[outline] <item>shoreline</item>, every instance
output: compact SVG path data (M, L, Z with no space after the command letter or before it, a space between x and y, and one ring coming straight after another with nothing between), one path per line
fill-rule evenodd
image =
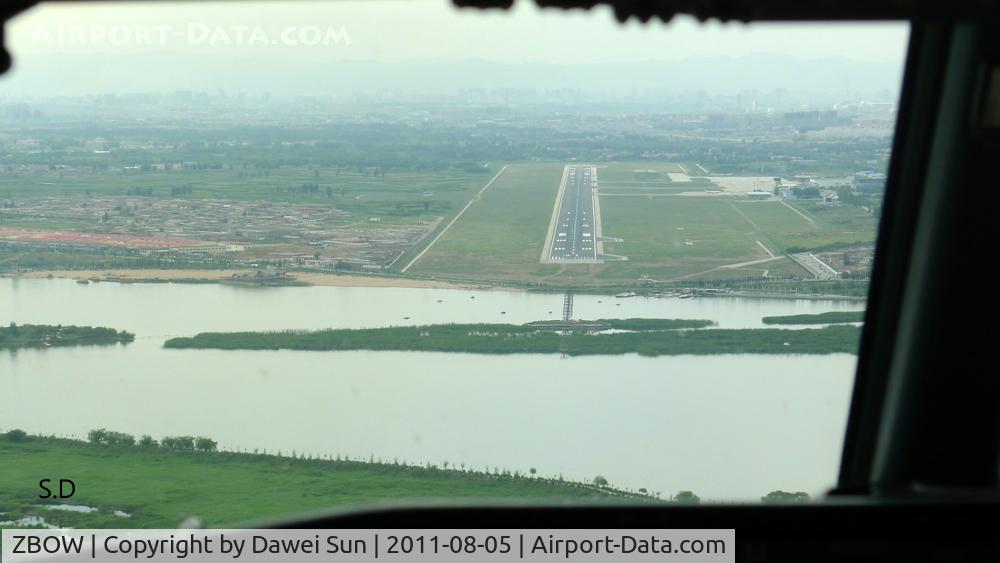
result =
M89 269L85 270L39 270L20 273L16 275L0 274L0 277L15 279L39 279L54 278L107 283L216 283L228 280L235 274L252 274L255 270L239 269L211 270L207 269L107 269L98 270ZM368 287L377 288L385 287L402 288L451 289L501 291L521 292L519 288L503 287L485 283L478 284L396 277L386 277L310 272L292 272L287 274L291 281L301 282L292 286ZM272 287L284 287L281 283Z
M449 289L486 291L563 293L570 291L580 294L612 295L621 291L623 287L550 287L520 287L487 282L467 282L414 278L398 276L382 276L295 271L287 273L289 283L259 284L263 287L292 287L315 286L335 287ZM0 273L0 278L20 279L39 279L54 278L107 283L220 283L230 280L234 274L254 274L254 269L134 269L114 268L109 269L53 270L37 270L15 274ZM853 301L865 302L868 298L859 296L809 293L757 292L734 290L726 293L698 295L698 298L718 298L723 297L753 299ZM258 284L249 283L239 285L254 286Z
M597 486L582 480L566 480L548 471L538 474L520 468L484 470L443 465L419 458L405 460L313 452L247 449L217 444L213 439L189 436L143 437L138 434L104 431L115 442L96 443L78 438L44 436L12 428L0 434L0 463L6 464L0 478L0 503L6 508L0 518L5 528L37 524L79 528L175 528L182 514L200 514L207 526L240 526L276 516L398 501L400 497L421 502L453 502L465 498L501 499L514 497L546 502L615 502L660 503L655 497L613 485ZM20 484L58 462L88 474L108 476L104 479L94 479L81 503L88 511L53 510L67 501L53 498L43 502L16 494ZM248 496L246 502L232 504L232 490L260 489L258 494ZM123 506L120 488L149 491ZM176 494L178 482L186 484L185 495ZM310 490L310 495L297 494L301 490Z

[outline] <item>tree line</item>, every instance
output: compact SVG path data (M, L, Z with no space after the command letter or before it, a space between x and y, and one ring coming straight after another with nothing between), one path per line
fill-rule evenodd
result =
M112 447L127 447L160 448L183 451L215 452L218 448L217 442L209 438L200 436L196 437L191 436L164 437L158 441L148 435L143 435L137 440L133 435L101 428L88 431L87 441L96 445Z

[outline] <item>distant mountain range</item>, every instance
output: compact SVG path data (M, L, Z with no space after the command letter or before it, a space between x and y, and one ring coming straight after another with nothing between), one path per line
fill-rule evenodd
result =
M220 51L217 57L214 53L84 54L15 56L15 68L0 80L0 95L74 95L113 92L173 92L179 90L257 94L268 92L275 96L305 95L336 95L347 96L384 91L401 92L412 95L454 94L465 89L505 89L534 90L541 94L554 89L584 90L623 97L652 90L663 93L725 95L786 92L817 96L835 101L847 98L872 97L891 102L898 90L902 69L897 64L856 61L838 57L808 60L785 55L761 54L732 57L692 57L681 60L563 65L544 63L505 64L481 60L390 62L344 60L328 61L288 58L256 58L247 53Z

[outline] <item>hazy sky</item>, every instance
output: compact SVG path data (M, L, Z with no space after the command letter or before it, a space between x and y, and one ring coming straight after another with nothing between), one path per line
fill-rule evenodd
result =
M690 18L679 18L667 26L660 23L618 25L608 9L570 12L542 9L522 0L512 12L456 10L446 0L398 0L362 1L342 0L322 2L142 3L46 4L24 13L8 25L8 43L17 58L67 53L129 53L157 50L163 52L208 52L223 59L229 54L260 56L275 62L289 56L333 60L485 59L505 63L537 62L572 63L676 59L694 56L741 55L757 53L782 53L804 58L840 56L863 61L900 63L904 56L908 28L903 24L782 24L700 23Z

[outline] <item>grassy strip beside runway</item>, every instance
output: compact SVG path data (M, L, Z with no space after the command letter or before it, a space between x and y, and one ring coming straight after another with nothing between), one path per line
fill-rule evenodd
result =
M526 280L535 279L557 272L560 266L540 264L539 260L552 214L552 207L564 168L562 164L548 163L517 163L511 165L481 197L441 238L426 254L407 271L411 274L489 280L503 279Z

